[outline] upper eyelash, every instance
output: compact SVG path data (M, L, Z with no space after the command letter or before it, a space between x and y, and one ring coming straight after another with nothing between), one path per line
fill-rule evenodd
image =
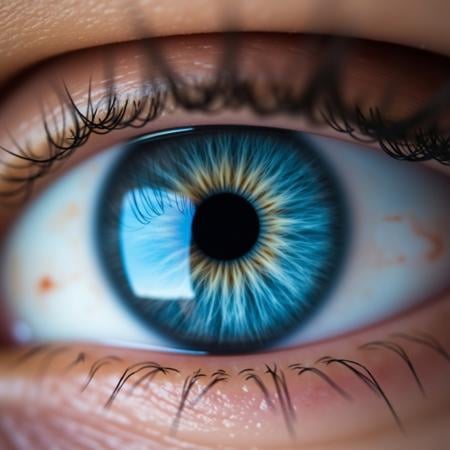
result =
M158 63L164 82L150 88L143 82L139 98L121 97L112 80L105 96L94 102L91 95L92 85L90 81L85 112L79 108L67 87L61 92L57 92L61 108L60 128L56 126L56 117L47 118L43 112L43 125L47 141L47 156L36 157L31 148L22 146L13 140L16 150L0 146L0 150L30 164L21 167L24 175L2 176L11 188L0 192L3 203L30 195L34 183L48 173L56 162L66 159L77 149L83 146L92 134L107 134L112 131L131 127L140 128L159 117L169 103L188 111L207 112L248 107L258 116L281 114L302 117L317 125L327 125L359 142L376 144L390 156L398 160L415 161L435 160L444 165L450 165L450 136L437 126L437 120L450 103L450 82L443 87L427 104L409 116L397 121L386 120L378 107L370 108L366 114L359 105L345 106L339 77L345 58L340 57L346 49L348 39L333 38L312 80L300 93L289 91L289 87L278 84L267 85L267 91L262 96L249 79L239 79L233 62L236 46L236 36L231 32L228 49L211 82L195 84L182 79L171 69L158 47L151 39L147 41L148 56ZM19 169L11 162L1 161L4 166Z

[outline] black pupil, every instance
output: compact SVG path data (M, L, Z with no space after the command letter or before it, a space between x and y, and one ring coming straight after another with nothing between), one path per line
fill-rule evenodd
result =
M231 260L241 257L251 250L258 238L260 226L257 213L253 206L244 197L230 193L221 193L212 196L203 201L196 209L192 225L193 238L197 246L209 257L222 260Z

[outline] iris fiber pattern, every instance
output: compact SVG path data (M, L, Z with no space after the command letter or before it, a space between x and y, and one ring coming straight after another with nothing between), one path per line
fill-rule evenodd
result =
M163 138L138 141L111 176L102 196L108 205L100 216L99 229L103 230L103 255L115 263L108 266L110 274L118 283L123 300L150 326L179 344L213 352L245 351L266 345L285 336L303 323L324 302L338 271L345 245L346 216L340 189L331 170L310 144L297 133L266 129L246 128L213 128L208 128ZM240 197L253 207L259 221L256 241L246 253L235 258L223 259L211 257L197 245L192 228L196 212L207 200L225 193ZM207 229L211 239L224 240L224 229L215 236L215 229ZM137 275L142 270L160 273L157 277ZM158 284L164 284L164 295L157 296ZM226 211L234 221L232 208Z

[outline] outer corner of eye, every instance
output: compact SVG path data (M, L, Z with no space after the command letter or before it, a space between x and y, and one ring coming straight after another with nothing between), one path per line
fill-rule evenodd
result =
M450 261L450 235L446 233L450 212L446 207L450 185L445 177L418 166L404 165L376 152L333 140L287 131L263 128L216 126L149 135L87 159L49 186L24 212L4 241L2 280L6 302L14 321L26 324L33 340L62 340L120 341L215 352L248 351L282 341L295 345L353 331L403 311L445 289Z

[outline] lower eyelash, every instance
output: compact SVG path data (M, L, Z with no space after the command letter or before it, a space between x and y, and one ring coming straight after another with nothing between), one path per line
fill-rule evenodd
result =
M111 362L116 361L118 362L122 360L121 359L115 356L106 356L95 361L95 362L91 367L89 371L89 373L85 383L84 384L81 389L80 392L84 392L88 387L91 382L94 378L97 373L103 366L111 364Z
M243 375L245 381L249 381L249 380L253 381L260 390L263 395L265 401L268 406L271 410L276 409L272 401L269 391L261 377L256 373L254 369L250 368L240 370L239 375Z
M324 371L316 367L301 365L303 364L295 363L297 364L292 364L287 367L292 370L297 371L297 375L300 376L306 373L312 373L320 378L346 400L352 400L352 397L329 377Z
M168 367L164 367L157 363L152 361L148 362L142 362L134 364L126 369L122 375L112 393L107 401L104 406L106 409L110 408L116 397L120 391L130 378L144 370L149 370L150 372L145 374L146 377L150 373L155 375L159 373L166 375L171 372L179 373L180 372L176 369ZM89 384L93 377L91 377L87 383L86 386ZM142 379L141 377L138 381L138 384ZM138 385L134 384L133 389Z
M353 360L329 357L325 357L318 360L328 365L335 363L339 364L345 367L356 375L360 381L362 381L373 393L384 401L395 421L402 433L404 429L398 415L391 402L384 391L374 375L365 365Z
M383 349L389 350L393 352L399 356L407 366L417 385L421 393L425 396L425 391L423 387L422 383L413 364L406 351L399 345L394 342L390 341L374 341L365 344L359 348L372 350Z
M183 412L186 406L193 408L217 385L230 382L235 377L242 382L253 382L260 392L268 408L276 415L280 409L288 432L295 438L294 426L296 419L296 415L285 373L290 370L300 376L310 373L318 377L346 401L354 401L352 394L341 388L323 368L335 364L347 369L377 397L383 402L401 432L405 432L404 426L391 400L369 367L353 359L325 356L320 358L312 365L295 363L283 368L274 363L267 363L263 371L252 368L243 369L236 374L231 374L222 369L217 369L209 375L200 368L185 375L177 409L171 425L171 434L176 434L183 417ZM427 333L392 333L389 340L370 341L358 347L359 350L375 350L393 352L398 355L408 368L421 393L425 396L425 388L406 351L401 344L392 341L391 338L407 341L426 348L450 362L447 352L436 338ZM122 371L116 384L104 405L105 410L111 408L118 395L129 386L128 395L131 395L138 386L146 382L148 388L156 376L166 376L172 373L183 374L175 367L165 367L154 361L142 361L128 366ZM42 358L40 368L48 368L52 360L62 354L72 351L69 346L50 345L36 345L17 357L9 369L13 370L35 358ZM80 393L84 393L104 366L120 362L123 360L114 354L95 359L89 366L87 375L80 389ZM66 366L61 374L65 375L78 364L87 364L89 357L85 352L78 352L74 359ZM206 380L204 388L194 394L194 388L202 380ZM45 377L45 369L39 375Z
M450 363L450 355L436 339L432 336L428 334L424 333L416 333L412 336L404 333L395 333L391 336L408 340L416 343L421 344L433 350L443 357Z
M187 400L192 389L200 379L207 376L206 374L201 371L201 369L197 369L193 374L187 376L184 381L180 400L177 411L171 426L171 434L174 435L177 431L181 420L181 416Z
M270 375L272 381L274 386L275 390L285 422L288 431L291 436L295 436L294 426L294 422L296 418L295 410L292 403L290 394L289 390L283 370L279 368L275 363L272 368L267 364L265 373Z
M81 364L85 362L87 358L87 354L83 352L79 352L77 356L72 362L67 365L63 372L63 374L69 373L68 372L79 364Z
M34 182L48 173L55 163L71 156L74 151L84 145L92 134L107 134L114 130L128 128L141 128L159 117L168 105L190 111L206 112L249 107L256 115L266 116L284 113L296 117L302 116L314 124L327 126L360 142L377 144L390 156L398 160L417 161L435 160L446 165L450 164L450 137L436 125L438 119L450 102L450 89L447 85L434 96L429 103L408 117L398 121L385 120L379 108L372 108L365 114L358 105L347 107L343 99L340 75L345 58L344 53L349 45L347 39L333 38L312 81L299 93L285 86L268 82L263 90L246 79L239 79L235 62L237 37L231 34L224 44L228 49L211 82L200 84L193 84L181 78L173 71L155 43L149 39L146 44L150 64L152 59L158 63L160 72L163 78L157 86L149 88L147 81L143 82L139 98L121 97L116 91L113 78L105 96L94 102L91 95L92 87L89 82L86 111L81 111L67 87L57 94L60 99L62 126L58 129L56 118L47 119L43 112L43 125L47 140L47 157L36 158L32 149L22 147L15 141L15 150L0 147L6 153L29 163L23 170L24 175L4 178L12 187L0 193L3 202L29 195ZM12 163L2 162L7 166Z

